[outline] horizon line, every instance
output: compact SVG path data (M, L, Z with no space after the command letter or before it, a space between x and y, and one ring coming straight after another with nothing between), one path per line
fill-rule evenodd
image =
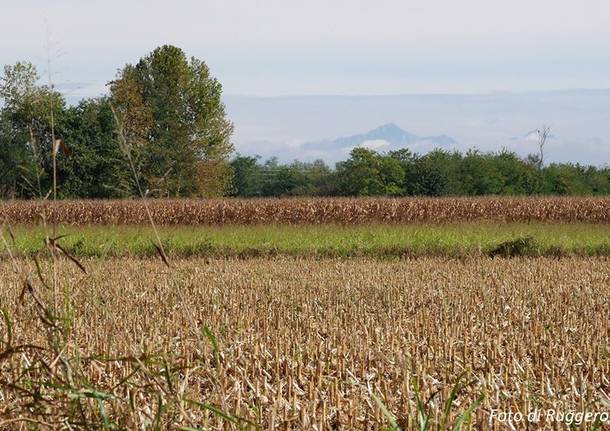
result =
M222 97L261 99L279 99L302 98L367 98L384 97L388 98L395 97L412 97L423 96L446 97L481 96L512 95L546 94L561 93L571 93L578 92L582 93L589 92L610 92L610 87L603 87L581 88L575 87L573 88L543 89L537 90L507 90L483 92L449 92L393 93L350 94L317 93L313 94L288 94L272 95L227 93Z

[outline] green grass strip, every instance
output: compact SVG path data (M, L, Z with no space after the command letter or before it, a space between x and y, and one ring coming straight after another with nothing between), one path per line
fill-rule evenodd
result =
M246 257L279 255L317 257L392 257L492 255L559 256L565 255L610 256L610 226L597 224L556 224L536 223L528 224L460 223L443 225L390 225L378 224L353 226L331 225L302 225L296 226L278 225L198 227L188 226L160 227L159 232L169 257ZM152 241L153 233L148 226L101 226L59 226L58 234L67 236L60 243L75 257L113 257L122 256L151 257L158 254ZM36 226L15 226L13 230L17 255L45 255L44 228ZM7 251L0 244L0 255L5 256Z

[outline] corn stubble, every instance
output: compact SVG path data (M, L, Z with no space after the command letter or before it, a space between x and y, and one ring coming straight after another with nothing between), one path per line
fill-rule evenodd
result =
M21 223L39 222L41 213L45 213L48 221L75 225L98 224L150 224L152 218L155 224L176 225L209 225L229 223L242 224L273 223L343 223L347 224L380 222L389 223L434 222L438 223L482 220L506 222L525 222L532 221L610 223L610 198L544 197L535 198L482 197L477 198L308 198L274 199L227 199L113 200L103 201L91 200L58 201L52 205L43 201L22 201L0 202L0 219L15 220Z
M45 370L35 367L33 357L43 353L25 348L17 354L0 356L0 418L26 418L29 422L4 422L4 429L37 428L162 429L261 429L265 430L330 429L419 429L427 413L431 430L453 426L470 406L481 403L471 416L474 429L509 429L508 425L489 421L490 409L527 412L537 408L542 410L605 411L610 389L610 330L607 320L610 283L610 262L606 259L472 259L464 261L432 258L389 262L366 260L253 259L245 260L180 260L169 271L156 261L131 259L83 262L90 272L85 275L67 261L60 262L64 283L73 285L72 300L74 308L65 356L78 359L89 386L59 397L63 389L47 385ZM19 299L22 287L7 262L0 263L1 295L4 316L11 316L11 330L2 324L0 351L5 350L9 331L12 345L42 345L44 336L30 296ZM540 423L529 428L566 429L558 423Z

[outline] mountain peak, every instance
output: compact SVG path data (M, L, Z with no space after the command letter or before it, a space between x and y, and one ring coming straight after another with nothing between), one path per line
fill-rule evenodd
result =
M392 145L401 146L408 145L418 140L418 137L404 130L395 124L393 123L387 123L365 133L336 139L334 142L343 146L357 146L367 141L385 141Z
M373 131L377 131L396 132L405 132L404 130L394 123L388 123L383 125L382 125L372 130Z
M406 131L394 123L386 123L367 132L350 136L338 138L334 140L303 144L308 149L320 148L329 149L329 148L342 149L349 149L361 146L366 146L370 148L380 149L384 151L393 150L416 144L425 144L428 146L448 147L456 143L451 137L445 135L421 137Z

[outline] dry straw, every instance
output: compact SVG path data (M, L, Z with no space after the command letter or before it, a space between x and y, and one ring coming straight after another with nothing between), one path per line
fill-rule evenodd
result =
M519 222L541 221L546 222L569 222L610 223L610 198L490 198L404 198L400 199L372 198L303 198L281 199L248 199L104 200L100 201L84 200L60 201L47 211L49 220L70 224L151 224L182 225L203 225L228 223L245 224L268 223L338 223L349 224L383 222L390 223L408 223L431 222L435 223L476 221ZM27 223L37 223L44 204L39 202L23 201L0 202L0 217Z
M474 259L465 260L421 259L410 261L276 259L174 261L170 276L156 260L127 259L85 262L90 270L85 288L75 291L70 351L71 364L81 364L74 373L74 386L52 380L61 390L43 384L46 376L30 350L0 362L0 378L14 386L2 386L2 413L19 412L26 418L55 424L67 419L74 429L85 423L92 429L103 428L105 420L117 429L182 429L257 429L251 422L266 430L388 429L394 426L407 430L467 429L500 430L511 428L488 417L492 410L519 412L541 410L606 412L610 385L610 336L605 316L610 285L610 266L607 259L579 258L551 259ZM21 308L18 303L19 286L8 262L0 264L0 277L8 282L2 292L6 313L15 316L11 344L16 348L25 343L44 345L35 307ZM67 261L61 261L60 272L68 284L82 285L82 273ZM529 429L567 429L560 423L529 424ZM526 429L527 423L514 424L516 429ZM596 429L591 422L582 429Z

